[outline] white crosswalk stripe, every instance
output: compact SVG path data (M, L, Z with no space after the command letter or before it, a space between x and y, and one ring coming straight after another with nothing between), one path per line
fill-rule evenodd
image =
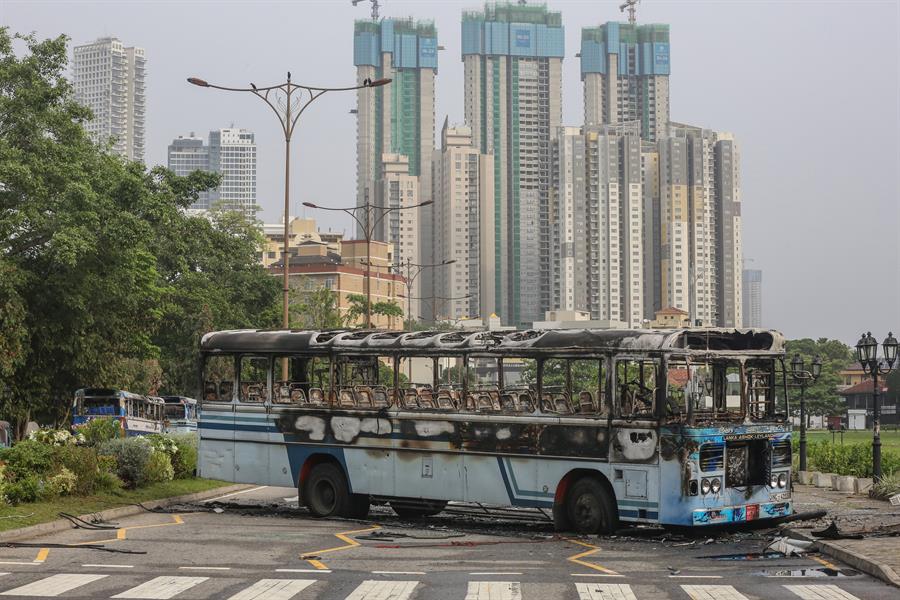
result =
M521 600L522 596L520 582L481 581L469 581L467 593L465 600Z
M577 583L576 588L579 596L579 600L637 600L629 584L613 584L591 583Z
M859 600L857 597L843 590L835 585L785 585L786 588L804 600Z
M57 574L39 580L1 593L4 595L27 596L43 597L54 597L76 588L106 577L108 575L88 574Z
M366 580L355 589L345 600L404 600L408 599L419 582L417 581L388 581Z
M692 600L748 600L745 596L737 591L733 586L727 585L681 585L682 588Z
M263 579L229 598L228 600L289 600L301 591L316 582L316 580L278 579Z
M139 599L146 600L167 600L209 579L208 577L194 577L160 576L112 597L113 598Z

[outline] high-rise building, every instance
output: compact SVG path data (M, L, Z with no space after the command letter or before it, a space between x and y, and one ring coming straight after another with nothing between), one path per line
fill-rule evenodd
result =
M598 27L582 29L580 60L584 92L585 125L590 126L635 121L639 123L641 138L653 142L665 134L669 119L669 75L670 71L669 26L662 24L639 25L613 22L609 22Z
M227 128L209 132L209 158L211 171L221 174L221 180L218 189L210 192L210 203L219 205L224 209L241 211L252 218L258 209L256 189L257 155L254 133L245 129Z
M193 133L187 137L178 136L168 147L168 168L178 175L184 176L195 170L219 173L221 177L218 188L202 192L190 208L196 210L208 210L215 206L228 210L239 210L249 217L253 218L258 210L256 188L256 170L257 162L255 138L253 133L245 129L227 128L209 132L209 145L204 145L202 138L195 137Z
M178 176L186 176L194 171L210 171L209 156L209 148L204 142L203 138L198 137L192 132L188 137L180 136L172 141L168 148L168 168ZM198 198L189 208L198 210L206 210L210 209L209 191L203 191L199 193Z
M556 175L555 195L551 196L554 250L554 309L590 313L590 319L624 323L631 327L640 327L644 316L644 204L641 142L636 124L615 126L588 127L581 131L571 127L561 128L554 145L554 163Z
M554 179L551 218L553 237L553 309L590 313L591 319L638 327L660 310L683 310L687 321L694 325L733 327L741 323L741 282L734 279L742 254L737 153L732 135L680 124L672 124L668 135L654 143L641 140L637 121L599 127L561 128L554 144Z
M747 327L758 328L762 327L762 271L755 269L743 269L742 294L743 295L742 302L743 316L742 326Z
M408 176L419 178L419 194L422 201L427 200L431 192L431 158L435 143L435 101L434 88L437 71L437 34L433 22L386 18L379 21L359 20L354 25L354 64L356 68L358 85L363 85L365 80L392 79L392 84L373 89L361 88L357 95L357 205L363 205L368 198L374 198L373 190L379 186L385 172L384 156L406 156ZM417 220L423 229L413 233L426 239L431 239L431 207L424 207L419 212L424 214ZM430 247L421 259L429 260Z
M471 127L466 126L450 127L446 119L441 134L441 149L435 151L433 172L434 176L435 225L434 252L436 262L456 261L440 269L434 278L434 317L442 320L481 316L486 317L495 312L494 264L491 256L483 257L481 252L494 248L494 181L493 157L482 153L473 143Z
M462 58L464 65L464 111L466 122L472 129L474 142L480 152L494 155L494 208L495 238L494 257L483 256L495 264L495 291L500 316L505 323L524 325L543 318L545 310L550 307L551 289L550 219L551 143L562 121L561 69L564 52L564 31L559 12L549 11L545 5L486 4L483 11L464 12L462 22Z
M126 159L142 161L144 156L145 132L145 82L146 60L143 49L138 47L126 47L116 38L108 37L74 48L73 81L76 101L92 110L94 118L85 125L86 130L97 143L105 144L111 139L113 151Z

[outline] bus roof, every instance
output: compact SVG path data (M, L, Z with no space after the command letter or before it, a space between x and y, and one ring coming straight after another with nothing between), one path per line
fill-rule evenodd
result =
M167 404L195 404L198 402L196 400L188 397L176 396L162 396L161 399Z
M531 330L504 332L480 331L428 331L406 332L382 330L339 330L317 331L283 330L235 330L206 333L201 342L201 350L210 353L278 353L309 352L326 354L332 350L360 350L390 352L449 352L455 354L464 352L499 351L507 353L539 354L562 350L571 351L640 351L784 353L783 335L775 330L720 328L693 329L651 330L597 329Z

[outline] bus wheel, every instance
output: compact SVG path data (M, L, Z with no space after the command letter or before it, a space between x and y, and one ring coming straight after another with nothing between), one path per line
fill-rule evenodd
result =
M315 465L307 477L302 490L302 496L311 513L317 517L342 516L356 516L352 513L361 511L356 495L351 494L345 477L340 467L328 462ZM366 504L366 514L368 511L368 504Z
M585 477L580 479L572 486L567 495L566 505L569 521L575 532L582 533L612 533L618 528L618 516L614 499L598 479L590 477Z
M446 501L419 501L411 502L394 500L390 502L391 509L400 517L403 518L414 519L436 515L443 511L447 503Z

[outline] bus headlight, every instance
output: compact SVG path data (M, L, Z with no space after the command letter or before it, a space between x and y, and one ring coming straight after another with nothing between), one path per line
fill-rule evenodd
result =
M777 483L779 488L785 488L787 484L787 473L782 473L778 475L778 478Z
M778 478L777 474L773 473L770 476L770 487L775 488L778 486Z
M711 489L711 484L709 479L703 478L701 482L701 491L703 495L705 495L709 493Z
M717 494L720 492L721 488L721 482L719 478L714 478L711 482L711 489L712 493Z

